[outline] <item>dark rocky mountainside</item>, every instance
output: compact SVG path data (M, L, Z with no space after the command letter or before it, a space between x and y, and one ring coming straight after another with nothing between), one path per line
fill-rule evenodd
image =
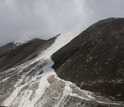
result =
M77 37L74 39L68 44L62 48L54 54L53 54L52 58L55 63L53 67L60 78L70 81L74 83L81 88L107 96L112 99L124 101L124 19L122 18L117 18L119 19L113 18L108 18L110 19L103 20L93 25L87 29Z
M41 52L47 48L55 41L56 37L52 38L48 40L42 40L37 38L33 39L26 43L18 45L13 43L10 43L4 46L0 47L0 72L1 72L10 68L15 67L32 59L36 57Z
M46 42L45 40L35 39L32 40L26 43L21 45L17 45L13 43L10 43L2 47L0 47L0 71L2 71L18 65L23 63L29 60L30 60L35 57L38 53L38 51Z

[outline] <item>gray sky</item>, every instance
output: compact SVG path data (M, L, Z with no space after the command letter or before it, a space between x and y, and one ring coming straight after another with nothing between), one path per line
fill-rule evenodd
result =
M110 17L124 17L124 0L0 0L0 45L6 44L7 43L13 41L29 38L38 37L43 39L47 39L51 37L56 35L56 34L68 31L72 29L76 29L90 26L92 24L102 19Z

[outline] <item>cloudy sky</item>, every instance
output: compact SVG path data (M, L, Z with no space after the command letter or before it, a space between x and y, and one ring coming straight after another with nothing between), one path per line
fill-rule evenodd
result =
M0 45L6 44L7 43L11 41L24 40L22 39L38 37L43 39L47 39L59 33L65 32L70 30L73 29L77 29L90 26L92 24L102 19L110 17L124 17L124 0L0 0Z

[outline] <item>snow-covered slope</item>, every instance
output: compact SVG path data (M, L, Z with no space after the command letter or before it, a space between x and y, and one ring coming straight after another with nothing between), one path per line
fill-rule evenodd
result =
M85 106L89 107L93 106L95 107L104 105L105 106L112 106L117 107L124 106L120 104L112 101L103 97L97 96L96 97L93 93L83 90L81 90L74 84L68 81L65 81L59 78L56 74L52 68L52 65L55 63L51 60L51 56L58 50L64 46L77 36L84 30L82 28L81 30L68 32L60 35L56 38L55 42L48 48L44 51L40 53L38 57L17 67L8 70L1 73L0 76L0 89L1 87L0 96L0 104L1 106L14 107L81 107Z

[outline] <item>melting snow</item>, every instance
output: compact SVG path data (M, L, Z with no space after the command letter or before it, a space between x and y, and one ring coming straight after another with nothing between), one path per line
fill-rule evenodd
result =
M42 69L44 73L40 75L42 76L41 77L39 81L39 85L36 91L35 90L35 95L33 99L31 101L30 98L31 94L32 96L32 92L31 90L27 90L25 91L23 96L22 97L20 103L19 101L19 107L34 107L36 103L41 97L45 91L50 85L47 80L48 77L52 75L56 75L56 74L52 68L51 68L54 63L51 59L51 55L68 43L74 38L82 32L84 30L81 30L83 29L69 32L59 35L61 36L58 36L54 43L53 42L52 46L47 49L40 55L39 56L34 62L30 63L31 64L36 62L40 60L41 65L45 60L46 64ZM16 103L18 103L17 101L18 96L22 89L23 88L26 86L30 85L31 81L33 81L37 79L37 77L35 77L31 80L23 85L20 85L21 83L31 71L31 70L26 73L23 73L21 77L21 79L19 79L19 81L15 84L15 88L16 88L11 94L4 102L3 105L6 106L10 106ZM66 91L68 91L68 87L65 88L67 88ZM25 69L24 67L23 69Z
M65 33L64 33L57 37L57 38L53 44L47 49L43 52L33 61L27 66L24 66L20 72L21 72L25 69L29 67L29 65L30 65L36 62L41 61L33 68L34 70L36 69L38 65L43 65L43 67L37 70L34 77L30 78L30 81L28 81L23 84L21 84L29 74L30 73L32 73L32 70L27 71L27 72L22 74L21 79L19 79L15 85L15 89L10 95L3 103L3 106L11 106L18 105L18 107L42 107L40 106L46 103L44 102L40 101L40 105L38 105L39 100L42 100L42 96L51 84L48 82L48 78L53 75L59 80L59 79L54 71L55 70L51 68L54 63L51 59L52 54L53 54L58 50L64 46L68 43L74 38L80 34L83 30L83 29L79 30L73 31ZM77 94L72 93L72 90L70 86L73 83L62 80L65 84L64 90L62 94L62 96L58 102L56 103L54 107L59 107L62 102L65 101L67 96L69 95L73 96L77 96ZM28 86L28 87L35 83L38 82L38 86L36 90L33 92L32 90L28 89L24 89L24 87ZM93 98L91 94L86 91L82 91L84 90L81 91L87 95L87 98L86 98L79 96L79 97L83 99L90 100L90 99L94 100L94 96ZM43 71L44 72L40 74L41 71ZM30 97L33 96L32 98ZM38 75L39 74L41 75ZM63 105L64 107L64 104Z

